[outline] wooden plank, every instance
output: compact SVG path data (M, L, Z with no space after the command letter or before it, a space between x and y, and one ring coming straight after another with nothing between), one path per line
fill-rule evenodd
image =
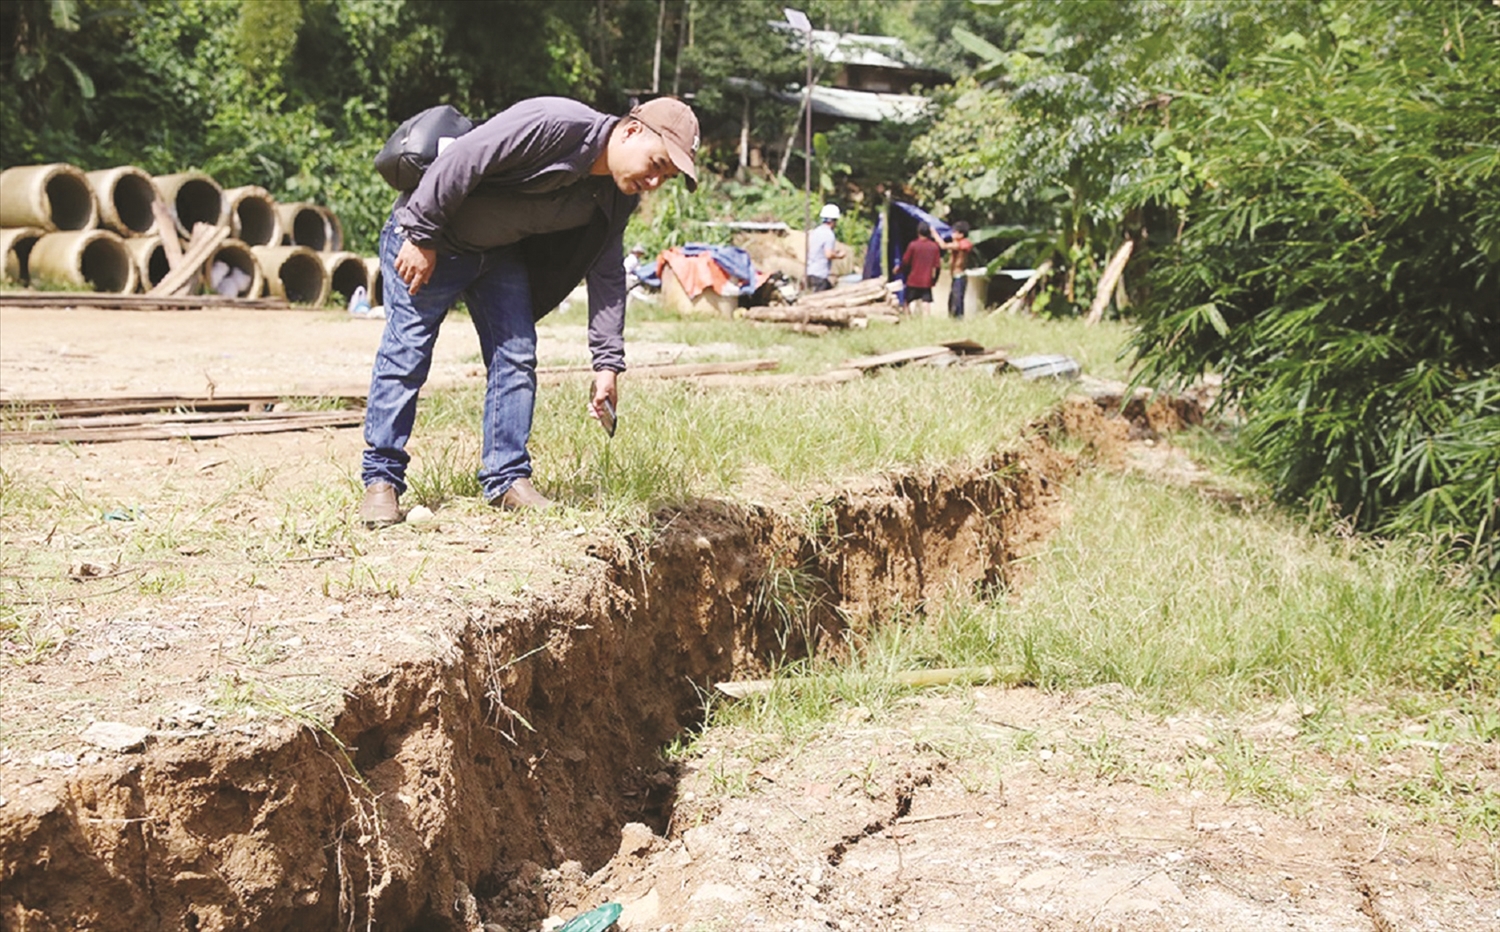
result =
M930 346L915 347L879 355L855 358L845 362L844 366L861 370L900 365L929 357L941 355L950 352L949 346L939 344Z
M176 222L165 203L159 198L154 198L151 205L152 212L156 220L156 227L170 271L181 267L183 260L182 246L178 236Z
M737 311L736 316L749 321L776 323L809 323L843 327L848 326L853 319L864 316L862 309L852 308L825 308L777 307L757 306Z
M1015 294L998 308L997 312L1012 312L1019 309L1026 301L1027 297L1051 273L1053 266L1052 261L1048 259L1039 265L1031 276Z
M976 341L964 339L965 340L944 341L941 345L958 354L968 354L979 353L985 351L985 347Z
M199 423L163 423L130 427L74 428L51 430L0 430L0 444L19 443L64 443L113 442L129 440L208 439L227 436L362 425L364 418L364 411L348 412L285 412L296 416L269 417L253 420L219 421Z
M279 298L234 298L216 295L122 295L86 292L48 292L0 291L0 308L38 308L155 311L182 311L215 309L297 311L309 310L306 306L293 305Z
M345 405L363 406L366 394L351 392L321 392L307 391L272 394L209 396L186 396L165 394L111 398L67 398L11 399L0 402L0 406L8 413L28 413L44 415L77 417L93 415L144 413L168 410L225 411L260 408L265 409L288 398L335 398Z
M1099 281L1097 290L1086 319L1086 324L1091 325L1099 323L1112 295L1130 257L1135 244L1133 239L1127 238L1111 259Z
M310 412L300 411L241 410L235 411L183 412L157 412L153 413L66 417L33 422L31 429L53 429L86 428L90 429L161 424L224 422L303 417L312 414L341 413L325 411Z
M757 390L795 386L842 383L861 379L865 374L859 370L839 368L820 374L809 375L789 374L752 375L742 374L721 374L704 376L695 380L694 385L712 388L745 388Z
M174 294L187 286L211 255L213 251L229 235L229 228L225 226L209 227L205 224L195 224L194 233L188 249L182 257L182 264L168 273L158 284L145 293L149 296L161 296Z
M958 683L982 684L995 682L1013 684L1025 682L1024 673L1018 668L999 668L991 666L961 668L944 668L910 671L900 671L885 679L890 683L919 688L950 685ZM779 681L766 679L723 682L714 685L717 690L727 696L739 698L771 692L778 684L788 689L794 689L820 681L814 677L796 677Z
M714 374L761 371L779 367L779 361L772 359L753 359L731 362L688 364L664 364L632 367L624 374L629 377L670 379L675 378L690 378ZM554 384L592 373L592 368L585 366L540 368L536 371L541 384Z

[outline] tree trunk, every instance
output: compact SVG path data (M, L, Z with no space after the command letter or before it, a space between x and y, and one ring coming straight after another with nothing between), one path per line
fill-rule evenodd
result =
M688 23L688 17L684 15L679 17L677 50L674 59L674 70L672 90L673 96L679 96L681 72L681 55L687 41ZM691 8L691 0L687 0L689 12Z
M652 91L653 95L660 92L660 79L662 44L662 40L666 14L666 0L660 0L653 66Z

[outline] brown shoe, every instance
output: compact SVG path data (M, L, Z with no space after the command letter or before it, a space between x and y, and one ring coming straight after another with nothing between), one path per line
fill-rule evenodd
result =
M507 511L528 510L544 510L553 506L553 502L538 492L529 479L524 477L516 480L505 493L493 500L489 504Z
M387 527L402 522L402 516L395 487L389 483L377 481L367 486L364 498L360 508L360 517L367 528Z

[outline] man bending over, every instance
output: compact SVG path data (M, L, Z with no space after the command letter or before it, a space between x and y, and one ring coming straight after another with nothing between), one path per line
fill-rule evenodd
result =
M403 519L397 498L406 490L407 444L414 425L418 394L430 371L438 329L449 308L462 296L476 329L487 373L479 483L489 505L509 510L545 508L552 504L533 487L528 445L536 394L536 321L556 307L582 279L588 281L589 339L594 377L590 415L602 419L618 402L617 374L624 369L623 337L626 285L621 235L641 195L681 173L694 191L698 122L688 105L666 97L638 106L623 118L604 114L566 98L543 97L522 101L452 142L429 167L418 186L398 199L379 240L387 323L374 364L366 414L362 477L367 490L359 514L368 527L384 527Z

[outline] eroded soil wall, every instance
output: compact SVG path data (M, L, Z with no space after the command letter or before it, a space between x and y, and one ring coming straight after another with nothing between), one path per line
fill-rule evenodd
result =
M536 598L523 607L451 618L451 645L441 654L348 686L341 711L328 722L290 721L270 736L211 735L84 769L52 804L22 812L0 810L0 923L9 929L178 930L461 929L476 897L494 896L523 863L556 865L572 859L590 872L614 855L623 823L640 820L662 831L672 810L675 777L659 754L664 744L702 720L703 693L716 681L761 673L778 658L816 645L835 648L844 628L867 628L895 605L914 607L950 588L1001 582L1013 557L1042 533L1051 487L1074 466L1042 439L975 469L883 478L795 513L702 501L659 515L651 535L593 550L567 591ZM1068 417L1097 422L1099 409L1085 404Z

